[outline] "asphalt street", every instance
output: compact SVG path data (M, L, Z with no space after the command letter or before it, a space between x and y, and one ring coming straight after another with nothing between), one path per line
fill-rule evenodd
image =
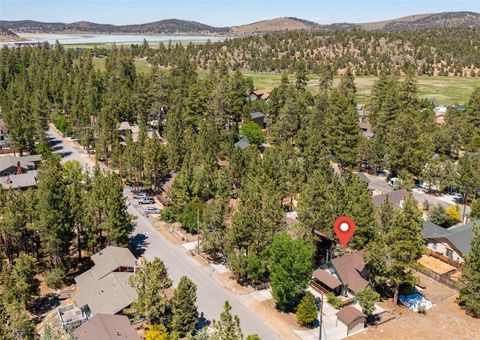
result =
M202 312L207 320L218 319L223 309L224 302L228 300L232 307L232 311L239 316L244 335L256 333L263 339L279 339L278 335L272 330L233 294L219 283L213 276L214 270L210 266L202 267L191 258L183 246L172 244L153 227L151 218L143 215L142 210L131 197L129 190L125 189L124 193L127 198L128 212L136 217L136 227L132 234L132 242L138 245L138 253L150 261L155 257L160 257L168 268L169 277L177 283L181 276L187 275L197 286L198 310ZM76 160L87 168L91 169L95 165L93 155L90 159L83 151L64 138L54 130L50 128L49 132L54 151L62 155L63 161Z

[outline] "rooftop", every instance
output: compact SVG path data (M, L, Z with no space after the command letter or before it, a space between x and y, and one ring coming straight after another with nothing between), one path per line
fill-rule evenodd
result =
M73 335L75 339L82 340L112 339L139 340L142 338L140 336L135 330L126 316L118 315L110 315L101 313L96 315L91 319L73 331Z
M75 297L76 304L80 307L87 304L93 314L102 313L115 314L127 307L137 298L137 294L134 288L131 287L128 281L133 272L136 262L135 258L131 252L126 248L109 246L92 256L95 265L91 269L76 277L75 280L78 286L79 290Z
M366 319L364 315L361 311L356 308L352 306L348 306L344 308L343 308L338 312L336 313L337 319L346 325L349 325L356 320L360 318Z
M16 156L12 155L7 155L0 157L0 171L12 167L16 167L18 163L24 168L35 168L37 163L41 161L42 157L41 155Z
M429 221L424 222L423 229L423 234L425 239L436 239L434 240L444 239L448 240L449 243L461 253L461 255L466 255L470 251L471 247L472 228L476 224L480 226L480 220L476 220L466 224L457 227L453 227L448 229L443 228Z
M265 117L265 115L261 112L255 112L251 114L251 119L256 119Z
M387 195L389 200L395 207L399 208L403 208L403 203L408 196L409 194L408 190L404 189L399 189L401 190L396 190L389 193L377 195L372 197L373 203L374 201L375 206L380 207L386 199Z
M356 293L366 288L369 284L360 274L364 269L366 264L363 255L361 251L354 251L352 253L335 258L331 261L341 281L351 290Z
M5 189L21 189L33 187L36 187L37 183L37 171L33 170L26 173L22 174L0 177L0 185Z

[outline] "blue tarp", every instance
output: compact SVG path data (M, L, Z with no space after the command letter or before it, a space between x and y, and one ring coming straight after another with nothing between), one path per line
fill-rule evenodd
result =
M420 293L416 292L411 294L405 295L400 295L399 298L400 302L408 308L416 312L420 310L425 310L425 311L431 308L432 307L432 303L423 297Z

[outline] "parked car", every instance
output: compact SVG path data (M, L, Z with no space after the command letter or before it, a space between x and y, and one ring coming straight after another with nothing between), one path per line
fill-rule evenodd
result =
M141 204L151 204L155 203L155 202L154 198L150 197L145 197L143 198L138 201L140 205Z
M147 214L158 214L160 213L160 209L155 207L148 207L144 209Z
M147 193L143 192L136 194L133 196L133 198L138 200L146 198L148 198L148 197Z

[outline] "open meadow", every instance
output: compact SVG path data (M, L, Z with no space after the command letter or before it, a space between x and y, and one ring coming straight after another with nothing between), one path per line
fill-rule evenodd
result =
M459 104L468 103L469 98L475 87L480 86L480 77L431 77L423 76L417 78L419 94L421 98L437 99L440 104ZM244 73L244 76L252 79L255 87L259 89L272 89L280 84L281 80L281 73ZM364 104L367 103L370 97L372 87L377 78L372 76L355 78L357 89L357 101ZM139 73L147 73L153 67L144 60L135 60L135 64L136 68ZM318 75L310 74L308 76L309 81L307 87L312 93L316 93L318 88ZM100 70L105 70L105 58L94 58L93 61L96 68ZM294 81L296 75L290 74L290 80ZM334 85L338 84L340 78L336 78Z

